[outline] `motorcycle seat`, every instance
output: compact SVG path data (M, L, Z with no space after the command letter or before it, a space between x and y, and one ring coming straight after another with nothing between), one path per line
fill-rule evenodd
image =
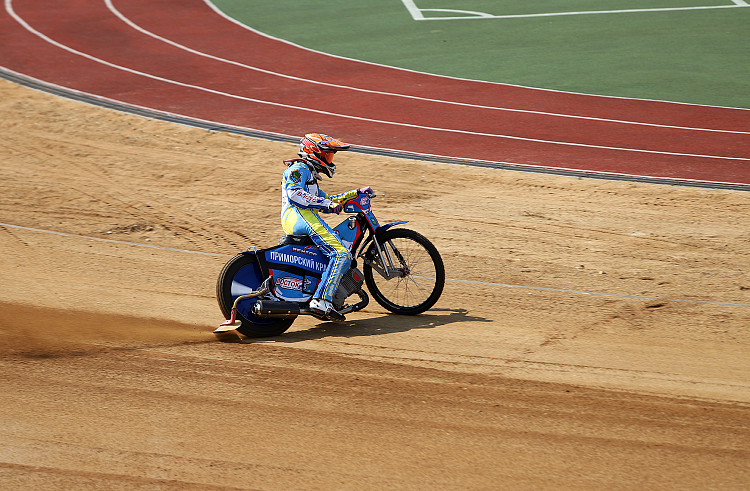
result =
M279 245L296 245L301 246L310 245L314 245L313 240L307 235L286 235L281 237L279 241Z

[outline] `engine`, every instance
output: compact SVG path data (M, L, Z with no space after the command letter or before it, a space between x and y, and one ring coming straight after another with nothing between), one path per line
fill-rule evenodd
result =
M354 293L360 290L364 281L364 276L361 271L356 268L352 268L343 275L337 290L332 301L334 307L338 310L342 308L347 298Z

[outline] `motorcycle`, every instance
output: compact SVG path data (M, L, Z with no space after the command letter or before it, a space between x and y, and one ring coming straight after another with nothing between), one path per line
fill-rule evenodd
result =
M430 241L416 231L395 227L409 222L399 221L380 225L370 208L376 194L364 193L343 202L343 212L353 214L332 229L352 255L351 267L343 276L332 302L338 313L347 314L361 310L369 304L369 298L363 284L379 305L396 314L409 315L420 314L433 306L441 295L445 280L444 264L438 251ZM235 256L226 263L218 277L216 292L219 307L226 320L214 333L236 330L247 337L263 337L276 336L285 332L299 315L313 315L308 305L328 264L328 258L318 250L310 237L305 235L286 235L281 237L278 245L270 248L247 250ZM353 294L360 300L355 303L346 303ZM363 269L358 268L359 259Z

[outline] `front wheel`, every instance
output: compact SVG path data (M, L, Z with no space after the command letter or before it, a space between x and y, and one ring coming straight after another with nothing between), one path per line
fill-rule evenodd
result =
M443 290L445 279L444 265L439 253L432 243L422 235L411 229L389 229L376 237L381 246L381 251L372 243L365 254L363 272L367 286L373 297L381 306L394 313L405 315L416 315L429 309L437 302Z

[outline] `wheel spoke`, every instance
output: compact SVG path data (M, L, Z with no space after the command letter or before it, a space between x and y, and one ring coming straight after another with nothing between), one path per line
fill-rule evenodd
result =
M376 300L390 310L400 313L406 311L410 313L423 311L435 302L442 290L443 275L442 263L436 250L425 238L413 231L396 229L388 232L389 237L382 242L383 256L397 262L391 265L401 271L401 277L393 277L389 280L379 275L373 276L368 286L373 287L378 291L373 293Z

